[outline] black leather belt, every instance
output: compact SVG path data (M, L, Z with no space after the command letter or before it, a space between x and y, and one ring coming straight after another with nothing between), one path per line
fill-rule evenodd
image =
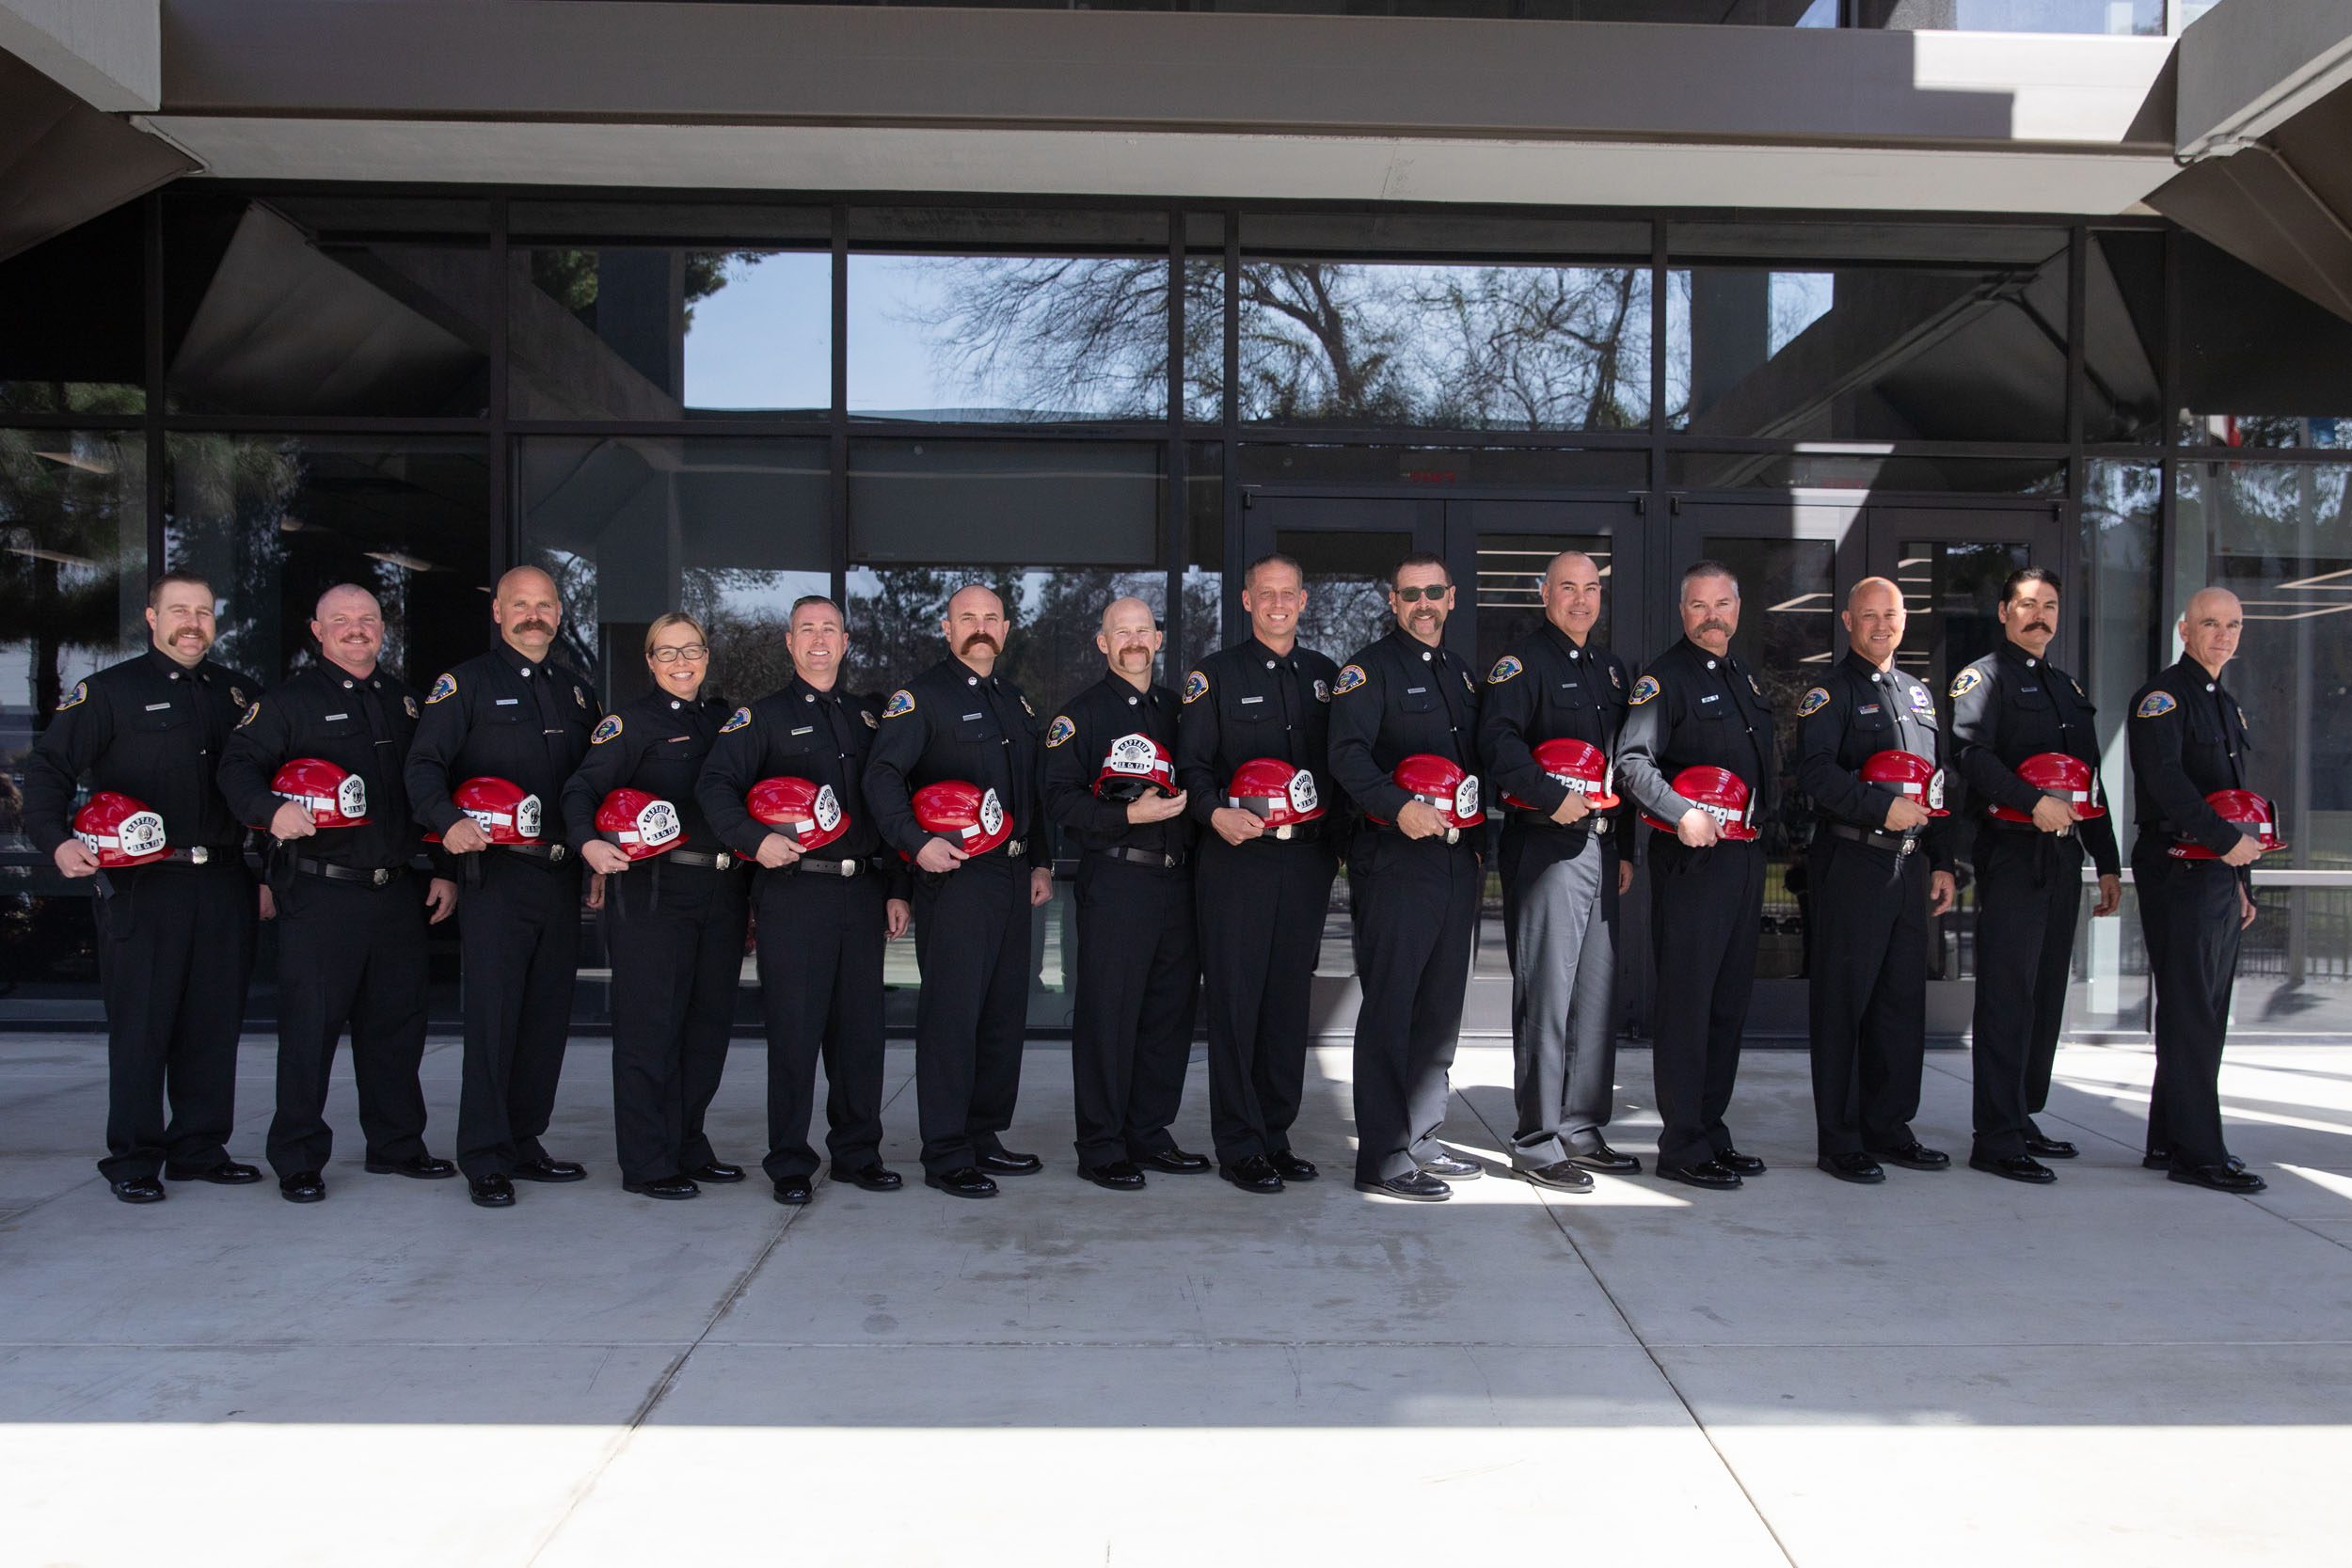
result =
M226 863L235 861L239 857L236 847L197 847L168 848L160 858L144 864L157 864L173 863L199 866Z
M680 865L726 871L739 863L739 857L727 851L709 853L687 850L673 850L662 858Z
M524 858L537 860L549 864L561 864L568 859L570 853L566 847L559 844L497 844L492 847Z
M1312 842L1323 837L1325 824L1319 820L1279 827L1268 827L1259 835L1259 839L1279 842Z
M787 872L798 872L821 877L849 878L877 872L877 866L870 861L855 859L834 860L817 859L804 856L779 869Z
M1505 820L1510 825L1537 829L1549 829L1567 832L1585 832L1613 826L1613 819L1600 812L1593 812L1572 823L1560 823L1547 813L1514 807L1506 808Z
M1089 852L1113 860L1161 869L1173 869L1184 865L1187 856L1183 851L1170 854L1123 847L1113 847L1094 850Z
M1899 856L1909 856L1916 851L1920 841L1916 834L1888 832L1838 822L1827 824L1831 832L1837 837L1876 847L1892 850Z
M403 866L371 868L346 866L316 860L297 857L291 862L295 871L333 881L353 883L381 889L398 879L406 868Z

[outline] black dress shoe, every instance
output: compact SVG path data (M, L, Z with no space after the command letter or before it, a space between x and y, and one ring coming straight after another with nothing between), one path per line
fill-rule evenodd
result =
M2052 1184L2056 1179L2055 1173L2029 1155L1992 1157L1972 1154L1968 1162L1971 1168L2016 1181L2032 1184Z
M965 1166L941 1174L926 1174L926 1185L953 1196L967 1198L992 1198L999 1193L996 1183L976 1167Z
M1483 1165L1476 1162L1444 1150L1430 1160L1420 1163L1419 1167L1423 1173L1448 1180L1463 1180L1479 1179L1485 1174Z
M774 1180L771 1193L773 1201L786 1206L804 1206L812 1202L813 1193L811 1180L806 1176L790 1176Z
M1263 1157L1275 1174L1285 1182L1305 1182L1316 1180L1320 1171L1313 1163L1288 1149L1271 1152Z
M1532 1184L1552 1189L1572 1192L1590 1192L1594 1185L1591 1174L1573 1161L1563 1161L1543 1166L1524 1169L1518 1172L1522 1180Z
M1451 1198L1451 1188L1446 1181L1422 1168L1406 1175L1378 1180L1358 1180L1354 1184L1358 1191L1415 1202L1440 1202Z
M1020 1175L1034 1174L1043 1170L1043 1162L1037 1155L1000 1150L977 1155L976 1166L987 1175Z
M904 1180L898 1173L888 1168L879 1161L873 1161L854 1170L846 1172L837 1164L833 1167L832 1180L836 1183L846 1180L867 1192L888 1192L900 1190Z
M579 1163L544 1159L518 1163L509 1174L515 1179L545 1183L562 1183L585 1180L586 1173L583 1165Z
M515 1206L516 1193L510 1180L506 1175L496 1174L469 1180L470 1201L475 1205L486 1208L505 1208Z
M281 1178L279 1183L281 1196L287 1201L296 1203L313 1203L322 1201L327 1194L321 1174L315 1171L303 1171Z
M1818 1168L1841 1180L1860 1184L1873 1184L1884 1181L1884 1171L1868 1153L1851 1152L1837 1155L1823 1155L1817 1160Z
M1255 1194L1274 1194L1283 1190L1285 1182L1267 1155L1251 1155L1231 1164L1219 1164L1216 1173L1223 1179L1244 1191Z
M1914 1170L1928 1171L1947 1169L1951 1164L1949 1155L1944 1151L1931 1148L1917 1141L1914 1140L1896 1148L1869 1150L1870 1155L1881 1161Z
M1568 1163L1588 1170L1619 1175L1639 1175L1642 1169L1642 1162L1636 1157L1624 1154L1602 1143L1586 1151L1571 1150L1567 1158Z
M2201 1186L2220 1192L2246 1195L2261 1192L2266 1189L2266 1180L2258 1175L2225 1164L2169 1169L2167 1177L2172 1181Z
M370 1174L394 1174L419 1180L438 1180L451 1178L457 1174L457 1166L450 1161L424 1154L421 1154L400 1161L381 1161L371 1159L365 1162L363 1169Z
M1152 1170L1168 1174L1205 1174L1212 1169L1212 1162L1205 1156L1172 1148L1147 1155L1139 1164Z
M695 1181L721 1184L738 1183L745 1180L746 1172L741 1165L714 1161L688 1170L682 1173Z
M233 1185L250 1184L262 1180L262 1173L254 1166L225 1160L214 1165L199 1169L166 1169L165 1179L176 1181L200 1181L214 1184Z
M641 1182L623 1181L625 1193L665 1200L683 1200L698 1197L701 1187L691 1178L682 1174Z
M1144 1174L1133 1162L1118 1161L1092 1167L1081 1165L1077 1171L1081 1178L1096 1185L1109 1190L1129 1192L1143 1190L1146 1184Z
M2043 1159L2073 1159L2078 1157L2079 1149L2074 1143L2066 1140L2049 1138L2036 1126L2029 1121L2025 1136L2025 1148L2027 1154Z
M1660 1164L1658 1174L1661 1178L1701 1188L1712 1190L1729 1190L1740 1188L1744 1184L1741 1176L1717 1160L1711 1160L1680 1165Z
M1743 1153L1732 1148L1726 1148L1713 1155L1713 1163L1743 1178L1763 1175L1768 1167L1762 1159Z
M126 1179L110 1182L110 1189L114 1196L120 1201L132 1204L149 1204L166 1201L167 1195L160 1180L155 1177L150 1176Z
M2169 1171L2171 1167L2171 1159L2169 1149L2152 1148L2144 1153L2141 1162L2142 1168L2154 1171Z

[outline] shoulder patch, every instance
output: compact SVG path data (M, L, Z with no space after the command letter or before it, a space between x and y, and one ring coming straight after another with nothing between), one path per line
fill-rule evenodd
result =
M2155 718L2175 710L2177 706L2175 699L2167 691L2159 689L2150 691L2137 706L2135 718L2145 719Z
M261 711L260 704L258 700L246 707L243 717L239 720L238 727L246 727L255 721Z
M1184 705L1189 705L1207 693L1210 685L1202 671L1196 669L1187 673L1181 697Z
M592 744L598 745L608 742L620 735L624 727L621 716L617 714L609 714L600 721L592 732L590 739Z
M1522 673L1523 667L1520 661L1514 656L1505 655L1497 661L1490 671L1487 680L1488 685L1499 685L1508 681Z
M404 695L403 702L406 716L412 720L420 718L420 708L417 699L412 695Z
M1367 679L1366 672L1359 666L1351 662L1341 669L1334 689L1334 695L1343 695L1363 686Z
M1952 682L1948 689L1949 698L1956 701L1965 696L1983 682L1982 673L1973 665L1962 670Z
M1638 679L1632 690L1629 700L1630 705L1643 705L1657 697L1662 689L1655 676L1645 674Z
M738 706L721 726L719 734L728 734L748 727L753 719L748 706ZM867 715L868 722L872 722L871 716Z
M1830 693L1823 687L1814 687L1806 691L1801 700L1797 711L1800 718L1809 717L1827 705L1830 700Z
M1065 715L1057 715L1051 722L1046 733L1045 743L1049 749L1057 748L1074 737L1076 732L1073 722Z
M453 674L445 673L437 677L425 700L428 705L439 703L456 694L457 686Z
M898 689L892 693L882 711L882 718L892 719L910 714L915 710L915 700L911 691L905 689Z
M88 693L87 680L76 682L72 690L58 705L57 711L64 711L79 705L87 700Z

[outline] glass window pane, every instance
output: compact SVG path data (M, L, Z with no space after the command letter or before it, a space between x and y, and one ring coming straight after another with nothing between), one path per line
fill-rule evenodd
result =
M1162 418L1167 410L1168 347L1168 262L1165 254L1128 257L855 254L849 259L849 408L853 417L966 422L1060 423Z
M1165 503L1164 447L1156 443L868 440L850 444L848 501L853 562L1050 563L1146 566L1159 562L1159 518Z
M267 201L175 192L165 205L166 386L171 409L183 413L477 417L487 413L488 272L486 246L391 236L354 237L307 228Z
M2182 233L2174 241L2180 247L2182 400L2185 405L2184 441L2231 446L2352 448L2352 325L2192 235Z
M1170 657L1170 664L1181 672L1198 664L1207 654L1223 644L1223 593L1226 560L1226 513L1222 447L1217 443L1193 443L1187 448L1185 475L1186 545L1182 588L1181 645Z
M1855 0L1854 25L1894 29L2162 36L2166 33L2165 0Z
M124 416L145 410L144 203L134 201L49 241L0 261L0 412L65 412Z
M2161 377L2164 310L2164 235L2151 231L2094 233L2090 238L2086 265L2085 330L2085 436L2090 441L2155 443L2161 439L2163 423Z
M1338 484L1422 488L1446 485L1616 490L1646 487L1650 463L1645 449L1567 451L1527 448L1459 448L1280 444L1253 444L1241 446L1241 481L1246 484Z
M713 651L706 689L710 695L749 702L783 685L790 665L782 641L795 598L830 593L829 464L822 440L755 437L568 438L526 437L516 443L524 558L554 573L566 607L564 640L578 667L596 677L608 705L617 705L651 689L642 645L652 620L681 610L703 622Z
M2067 476L2063 458L1975 458L1858 455L1809 452L1785 454L1670 451L1665 459L1669 488L1705 489L1820 489L1930 494L1959 492L1997 495L2062 497Z
M2064 231L1902 229L1801 232L1792 226L1677 225L1668 239L1678 253L1724 259L1669 273L1667 395L1669 427L1705 436L1824 440L2064 440L2067 286Z
M2352 466L2192 462L2179 465L2177 512L2185 544L2202 540L2207 565L2201 582L2232 590L2242 601L2246 626L2237 657L2223 677L2249 717L2249 787L2274 800L2290 850L2265 858L2266 866L2331 869L2352 866L2352 729L2334 721L2352 688L2352 522L2344 505ZM2180 583L2184 596L2201 584L2192 571ZM2163 615L2169 624L2179 608L2167 606Z
M1574 548L1593 557L1603 580L1602 610L1590 634L1593 642L1611 645L1613 540L1605 534L1546 533L1542 534L1480 532L1476 542L1477 579L1467 607L1475 612L1476 652L1473 668L1481 673L1491 669L1509 644L1534 633L1543 623L1542 582L1549 562L1559 552Z
M1190 421L1215 423L1224 419L1226 278L1223 258L1187 256L1184 265L1184 419Z
M1273 549L1299 561L1309 603L1298 618L1298 641L1342 663L1394 628L1394 618L1386 598L1394 564L1415 550L1412 533L1402 531L1277 530Z
M1649 418L1649 271L1632 265L1414 265L1293 259L1244 261L1241 272L1239 402L1243 420L1281 424L1403 425L1454 429L1590 430L1645 428Z
M2122 803L2116 821L2119 848L2130 848L2132 791L2125 721L2131 698L2153 667L2154 636L2160 618L2155 602L2159 578L2160 468L2154 464L2094 460L2088 465L2082 515L2084 556L2094 578L2087 593L2072 584L2070 612L2087 626L2088 670L2081 675L2100 713L2102 782L2109 801ZM2117 919L2090 919L2088 899L2074 952L2074 981L2067 1016L2070 1028L2139 1029L2147 1025L2148 978L2137 909L2128 887L2125 905Z
M15 1021L90 1022L100 1017L89 882L70 883L28 843L20 815L25 756L75 681L129 655L147 641L141 616L146 578L145 443L139 433L0 430L0 1018Z
M510 294L510 407L521 419L671 420L701 412L819 419L831 403L831 257L829 251L608 246L516 248Z

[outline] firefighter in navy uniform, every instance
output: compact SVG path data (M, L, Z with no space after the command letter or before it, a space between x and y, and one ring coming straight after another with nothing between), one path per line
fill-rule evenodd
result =
M704 1128L723 1070L742 973L749 874L705 816L696 794L697 782L730 707L702 693L711 652L700 623L675 611L657 618L647 630L644 654L654 687L596 723L587 754L563 790L566 832L591 871L607 875L603 919L612 970L612 1069L616 1147L625 1191L660 1199L691 1199L703 1184L742 1181L743 1168L719 1159ZM641 829L598 827L599 809L614 790L629 788L673 807L675 836L657 847ZM632 862L629 844L609 842L604 833L636 833L642 861ZM665 816L655 831L673 829Z
M426 1109L419 1076L427 1034L427 926L447 919L456 905L457 886L441 864L428 879L417 873L429 863L405 794L402 771L422 708L418 691L377 662L385 638L380 605L367 589L343 583L320 595L310 628L319 657L254 704L227 743L219 772L219 787L245 822L273 839L267 867L280 910L277 1101L266 1153L287 1201L321 1201L334 1137L324 1112L338 1038L349 1027L367 1172L430 1180L453 1178L457 1168L425 1148ZM358 782L361 821L322 828L313 808L282 797L273 786L280 769L301 758L326 761ZM321 797L313 804L333 820L341 812Z
M1541 583L1545 623L1508 648L1488 673L1481 704L1479 749L1486 785L1505 811L1500 859L1506 947L1512 970L1517 1118L1512 1155L1515 1167L1531 1182L1573 1191L1590 1190L1592 1170L1638 1174L1640 1161L1611 1148L1603 1136L1613 1105L1615 1046L1614 988L1619 900L1630 882L1637 848L1635 813L1620 806L1613 817L1595 810L1586 791L1561 783L1535 756L1535 748L1558 739L1584 742L1605 762L1616 747L1632 682L1618 656L1589 639L1602 608L1602 578L1591 556L1571 549L1551 560ZM1606 771L1593 788L1605 794Z
M1723 768L1745 785L1749 821L1768 819L1774 784L1773 714L1753 676L1728 651L1740 616L1739 582L1723 563L1705 560L1685 571L1678 594L1683 638L1652 660L1635 685L1618 748L1618 782L1637 805L1674 831L1653 833L1643 850L1649 867L1657 996L1653 1024L1653 1071L1660 1116L1659 1175L1705 1189L1732 1189L1765 1169L1762 1160L1738 1151L1724 1120L1736 1082L1741 1037L1753 986L1766 863L1760 838L1730 838L1721 818L1676 791L1672 783L1685 768Z
M2210 586L2192 595L2178 626L2185 655L2135 694L2128 727L2137 830L2131 861L2154 992L2155 1071L2144 1164L2181 1182L2240 1194L2263 1191L2267 1183L2227 1152L2217 1087L2241 936L2255 917L2250 868L2264 848L2258 837L2219 816L2206 796L2246 786L2247 727L2243 711L2219 680L2242 636L2243 612L2236 595ZM2173 852L2185 847L2202 851L2198 859Z
M1243 579L1242 605L1252 625L1249 638L1206 657L1185 678L1179 723L1177 780L1199 832L1194 894L1205 1010L1212 1141L1219 1176L1245 1191L1267 1195L1318 1177L1317 1167L1292 1148L1289 1133L1300 1108L1309 1043L1311 983L1319 958L1344 811L1327 767L1329 704L1339 667L1325 654L1297 644L1297 621L1309 599L1297 562L1275 553L1249 563ZM1263 816L1232 801L1229 786L1242 766L1264 758L1304 771L1319 817L1269 830Z
M1190 854L1193 832L1175 777L1179 703L1175 692L1151 680L1163 639L1149 605L1125 597L1106 607L1096 643L1109 666L1104 678L1074 696L1047 727L1043 784L1046 812L1082 850L1075 891L1076 968L1072 1060L1079 1173L1099 1186L1120 1191L1142 1189L1148 1169L1173 1174L1206 1173L1210 1161L1178 1148L1169 1131L1182 1100L1199 990Z
M98 1164L117 1198L135 1204L164 1200L163 1179L238 1185L260 1180L258 1168L230 1160L225 1146L232 1125L237 1045L261 912L265 904L241 857L243 828L215 785L215 770L227 738L260 687L208 657L215 637L215 595L203 578L175 572L159 578L149 592L150 649L78 682L25 759L24 819L29 840L70 879L98 876L95 907L101 986L108 1024L108 1156ZM73 798L86 778L92 789L131 796L162 816L167 856L135 868L101 871L98 858L72 832Z
M1000 597L985 587L970 584L952 595L942 626L952 653L889 698L866 774L866 799L885 843L913 861L916 873L914 912L920 975L916 1023L917 1099L927 1184L960 1197L995 1196L997 1175L1031 1174L1043 1167L1037 1156L1006 1150L1000 1137L1015 1114L1032 958L1030 911L1052 896L1051 857L1042 806L1040 724L1019 688L994 671L1009 626ZM913 796L926 784L957 780L993 793L1010 828L1009 839L974 856L919 823Z
M1354 1035L1354 1102L1359 1142L1355 1184L1359 1190L1413 1201L1441 1201L1451 1196L1447 1181L1481 1176L1482 1166L1445 1148L1437 1139L1450 1099L1449 1069L1456 1048L1483 874L1484 820L1475 783L1479 689L1468 665L1440 643L1454 592L1442 560L1416 554L1394 569L1389 596L1396 629L1355 655L1334 685L1329 759L1334 777L1365 814L1365 828L1351 848L1356 967L1362 991ZM1414 755L1442 759L1470 783L1454 815L1395 781L1399 765Z
M779 1204L810 1203L818 1159L809 1141L817 1065L821 1052L827 1083L827 1148L834 1179L873 1193L898 1190L903 1180L881 1162L885 940L904 934L910 919L911 875L897 852L886 852L862 788L882 710L880 700L844 690L840 676L848 644L839 609L829 598L810 595L794 604L787 636L794 673L781 689L730 716L707 759L697 789L704 813L734 852L757 864L753 894L768 1053L768 1150L763 1165ZM817 821L820 791L848 822L837 835L804 851L791 823L773 824L752 816L746 797L769 779L802 780L812 785L804 821Z
M1899 587L1883 577L1856 582L1841 617L1850 636L1849 653L1800 699L1798 782L1820 816L1808 861L1814 925L1808 986L1818 1167L1844 1181L1883 1182L1882 1161L1921 1171L1947 1168L1950 1157L1919 1142L1909 1124L1918 1110L1924 1058L1927 953L1931 919L1947 911L1956 896L1943 804L1940 726L1931 689L1895 665L1907 617Z
M554 581L537 567L516 567L501 577L491 602L499 646L439 675L429 691L404 777L413 813L465 869L460 919L464 978L464 1049L456 1154L473 1202L486 1208L509 1208L515 1200L512 1178L549 1183L583 1180L580 1164L550 1158L540 1140L551 1117L567 1037L576 977L582 881L576 848L562 842L561 788L580 765L601 712L585 678L548 658L563 612ZM478 776L507 780L535 800L547 836L535 844L496 845L452 798L461 784Z
M2064 1009L2086 857L2095 864L2099 888L2093 917L2112 916L2121 903L2120 861L2113 822L2094 792L2100 755L2094 710L2079 686L2044 657L2059 624L2059 582L2051 571L2029 565L2006 578L1997 613L2005 634L2000 646L1958 673L1949 689L1951 757L1972 809L1979 808L1972 857L1977 891L1971 1167L2023 1182L2047 1183L2056 1178L2039 1160L2075 1158L2074 1144L2047 1137L2033 1119L2046 1105ZM2056 755L2081 764L2080 788L2059 792L2019 776Z

